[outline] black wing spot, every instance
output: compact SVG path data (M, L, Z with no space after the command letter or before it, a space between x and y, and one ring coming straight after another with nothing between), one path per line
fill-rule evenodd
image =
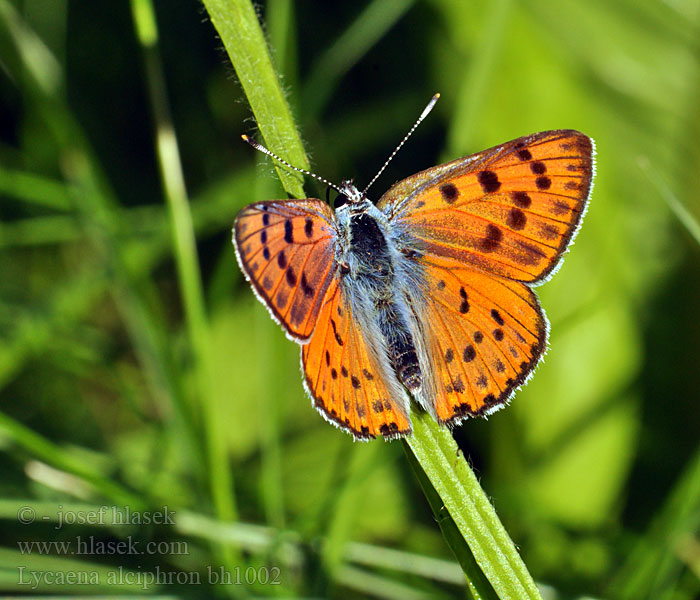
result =
M374 379L374 377L365 367L362 371L362 372L366 379L370 381Z
M494 364L494 367L497 372L502 373L505 371L505 366L503 362L499 359L497 359Z
M527 218L523 211L518 208L512 208L508 213L506 221L507 225L513 229L518 230L522 230L525 226L527 222Z
M455 392L462 394L465 390L465 387L460 375L458 374L456 378L452 381L452 386Z
M305 228L304 228L307 238L311 238L313 235L314 221L310 218L306 218L305 223Z
M360 380L354 375L352 375L351 378L351 383L353 387L353 388L358 389L360 388Z
M495 322L499 325L504 325L504 321L497 309L495 309L495 308L491 310L491 316Z
M293 232L293 227L291 219L286 219L284 224L285 232L284 240L288 243L294 243Z
M546 166L544 162L538 161L536 161L532 163L531 162L530 166L532 173L535 174L540 175L546 172Z
M441 193L444 200L449 204L453 204L459 196L459 191L456 186L452 183L445 183L439 187Z
M480 240L480 248L486 252L492 252L499 246L503 238L503 234L500 228L492 224L487 224L485 237Z
M473 338L476 343L479 344L483 341L483 336L482 332L478 331L477 331L473 334Z
M452 362L452 361L454 358L454 353L452 349L451 348L447 350L445 354L445 361L448 363Z
M337 327L335 322L334 319L331 319L331 323L333 330L335 339L339 346L343 346L343 341L341 337L337 331Z
M493 171L488 170L480 171L477 177L480 184L482 188L485 193L493 193L499 190L501 186L501 184L496 173Z
M498 328L493 331L494 338L498 341L502 341L504 337L504 334L502 329Z
M277 263L280 269L285 269L287 265L287 261L286 256L284 250L281 250L277 256Z
M476 356L476 352L474 348L471 344L467 344L465 348L463 354L463 358L464 362L468 363L472 361L473 361Z
M309 298L313 297L315 293L315 289L308 283L305 273L303 271L301 279L301 287L304 295Z
M531 199L529 195L525 192L521 191L512 192L511 197L516 205L522 208L528 208L531 204Z
M296 285L297 281L297 277L291 265L289 265L285 273L287 282L290 287L294 287Z
M521 161L525 161L529 160L533 157L532 156L531 152L527 149L522 149L517 152L518 157Z
M540 176L539 178L538 176L535 182L538 189L542 190L546 190L550 188L551 186L551 181L549 177L544 176Z

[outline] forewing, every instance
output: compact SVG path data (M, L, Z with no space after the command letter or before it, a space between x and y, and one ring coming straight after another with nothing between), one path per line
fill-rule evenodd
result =
M323 300L335 270L334 251L337 236L332 212L327 204L315 199L259 202L246 207L239 213L234 224L234 244L238 260L242 270L263 302L293 340L303 342L309 339L316 324Z
M349 432L357 439L369 439L379 434L387 438L396 438L410 433L411 427L408 412L409 400L389 367L383 352L384 344L382 338L369 339L369 332L354 316L338 281L333 279L318 320L318 324L309 343L302 347L302 358L306 387L315 406L326 419Z
M578 131L558 130L523 137L474 155L421 172L393 186L379 201L378 207L404 230L414 237L421 251L435 256L438 263L446 267L470 265L483 271L523 282L538 283L555 269L578 227L585 211L594 172L594 149L592 140Z
M522 283L488 275L468 268L450 269L426 262L425 274L430 290L422 315L425 326L425 345L430 357L433 385L429 387L435 398L423 398L424 402L434 407L436 415L441 422L454 423L466 417L490 413L505 403L516 388L526 381L546 348L547 323L534 293Z

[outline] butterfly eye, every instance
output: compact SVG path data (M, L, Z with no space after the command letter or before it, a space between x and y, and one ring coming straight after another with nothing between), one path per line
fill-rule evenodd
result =
M335 198L334 203L334 208L337 209L346 204L348 200L347 196L343 194L340 194Z

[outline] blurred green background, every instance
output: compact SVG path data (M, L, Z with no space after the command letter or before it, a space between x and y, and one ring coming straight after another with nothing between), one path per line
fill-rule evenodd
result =
M249 202L284 196L271 163L239 140L257 131L236 76L201 3L154 0L158 39L137 36L132 10L148 9L148 1L0 0L0 590L7 593L98 594L110 592L212 596L278 595L398 598L464 596L462 578L398 443L359 444L321 420L301 388L298 353L252 295L235 262L229 231L237 210ZM485 420L467 422L453 433L547 598L700 599L700 320L696 317L700 287L700 3L696 0L483 1L383 0L343 3L270 1L256 5L314 171L334 181L353 176L360 187L369 180L436 90L442 95L436 108L373 188L376 198L395 181L422 169L532 132L558 128L580 128L597 142L597 174L589 212L561 271L538 291L552 325L550 350L531 383L516 395L510 407ZM173 525L60 524L60 514L86 514L112 504L150 511L165 505L175 513ZM99 541L165 542L152 554L97 553L66 555L57 547L28 551L24 542L76 542L77 535ZM178 254L170 212L187 221L181 175L189 202L200 272ZM199 573L201 584L179 585L175 578L146 585L135 576L157 573ZM206 572L223 565L241 585L213 585ZM99 584L67 583L67 573L98 572ZM37 514L34 524L20 523L18 511L28 505ZM260 576L276 566L281 585L265 585ZM163 151L180 150L167 161L157 158L156 122ZM51 574L35 586L28 584L30 570ZM309 180L306 193L323 198L326 190ZM118 569L135 577L108 580Z

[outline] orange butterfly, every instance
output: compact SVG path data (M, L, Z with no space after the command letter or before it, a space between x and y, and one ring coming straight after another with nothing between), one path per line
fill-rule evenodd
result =
M339 192L333 207L317 199L258 202L242 209L234 225L234 243L239 264L258 296L293 340L301 345L306 390L322 416L359 439L410 435L409 394L441 423L451 426L470 416L489 414L503 406L531 374L545 349L549 324L532 289L553 274L576 233L585 211L594 172L594 143L578 131L558 130L533 134L424 171L394 184L375 205L348 180L337 186L315 176ZM438 99L437 94L388 160L392 158ZM251 145L291 166L244 136Z

